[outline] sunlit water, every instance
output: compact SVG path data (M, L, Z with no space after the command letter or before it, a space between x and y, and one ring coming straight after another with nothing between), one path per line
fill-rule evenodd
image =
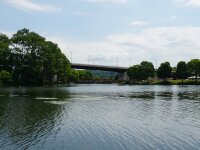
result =
M41 149L48 150L131 150L135 149L139 150L158 149L164 150L175 149L196 150L200 149L200 87L196 86L128 86L106 85L76 85L78 86L51 88L6 88L0 89L0 149L5 150L22 150L20 149L37 150Z

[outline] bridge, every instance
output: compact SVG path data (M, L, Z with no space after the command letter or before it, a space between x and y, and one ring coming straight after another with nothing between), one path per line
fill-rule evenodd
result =
M122 67L112 66L96 65L85 64L71 63L71 68L75 69L79 69L94 70L99 70L106 71L117 72L119 76L119 80L128 80L128 76L127 76L126 72L128 69L128 67Z
M84 64L72 63L71 64L71 68L78 69L94 70L95 70L110 71L120 73L125 73L128 69L128 67L123 67L111 66L97 65Z

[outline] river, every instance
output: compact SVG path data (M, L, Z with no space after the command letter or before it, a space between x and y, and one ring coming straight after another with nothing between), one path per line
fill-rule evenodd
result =
M140 150L158 149L165 150L173 149L188 150L200 150L200 86L133 86L103 85L87 84L89 85L76 85L68 87L36 88L0 88L0 149L5 150L19 150L23 149L34 150L122 150L131 150L135 149Z

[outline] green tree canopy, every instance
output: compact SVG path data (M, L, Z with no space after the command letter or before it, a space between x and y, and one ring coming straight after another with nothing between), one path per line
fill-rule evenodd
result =
M154 67L152 63L147 61L143 61L142 63L141 61L140 67L141 65L142 75L142 79L145 80L146 80L150 77L154 77L155 75L155 71Z
M128 75L131 81L140 80L142 79L142 67L139 65L135 65L131 67L129 67L129 69L127 71L127 75Z
M190 75L192 75L196 76L196 79L195 80L197 84L197 80L198 74L200 77L200 60L198 59L192 59L189 63L188 61L187 67L188 65L188 71Z
M161 64L157 71L157 76L162 79L165 79L170 77L171 75L172 68L171 67L169 62L164 62L166 63L161 63Z
M71 70L70 79L70 81L75 82L79 81L79 71L75 70Z
M0 70L7 70L11 71L12 67L11 69L12 66L10 61L11 53L9 46L10 44L10 39L4 34L0 34Z
M185 61L181 61L179 62L178 62L176 70L176 77L180 79L182 79L182 83L183 85L183 80L187 78L188 76L187 65Z
M44 82L53 83L53 81L60 82L64 83L69 82L69 78L71 70L70 63L66 57L61 51L57 44L46 40L45 38L34 32L31 32L27 29L24 29L17 31L10 40L6 35L0 34L0 70L6 70L12 73L13 75L14 82L25 84L41 84ZM11 66L6 66L5 64L9 64Z
M12 44L13 48L13 54L15 54L14 57L15 65L14 67L16 71L14 72L16 73L15 75L22 83L29 84L33 84L37 82L37 81L41 81L40 78L39 74L41 70L40 68L42 64L41 63L41 62L43 58L41 56L44 51L45 39L36 33L32 32L28 32L30 31L27 29L21 29L23 30L19 30L16 34L15 33L11 39Z
M83 81L86 80L92 80L93 78L93 76L89 71L85 70L81 70L77 71L79 72L79 79Z
M10 73L9 72L5 70L1 70L0 73L0 81L1 83L0 84L5 84L10 81L12 77Z

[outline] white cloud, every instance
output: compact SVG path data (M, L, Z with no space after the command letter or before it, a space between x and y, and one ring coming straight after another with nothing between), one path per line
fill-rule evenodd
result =
M129 59L131 60L131 64L135 64L139 63L144 60L147 60L153 62L155 66L157 59L158 65L162 62L169 61L174 66L181 60L189 61L190 59L200 57L200 45L199 41L200 37L200 27L159 27L157 28L152 28L146 29L138 33L129 33L125 34L111 35L107 36L104 40L95 42L82 42L70 41L64 38L57 38L55 37L50 39L58 44L66 55L70 58L70 50L73 54L73 62L83 63L87 63L89 58L91 63L95 64L112 65L116 65L116 56L119 60L119 66L129 66Z
M130 34L118 35L110 36L107 38L115 43L126 45L129 45L132 49L133 50L129 51L131 54L131 51L136 51L138 54L139 52L138 57L141 58L146 58L150 59L155 58L159 60L159 63L163 61L168 60L174 64L178 61L182 59L185 60L199 56L200 56L200 42L199 44L198 40L200 37L200 27L161 27L157 28L151 28L144 30L141 32L137 34Z
M0 30L0 34L4 34L8 36L8 37L12 37L13 33L13 32L5 30Z
M6 2L7 2L18 9L20 9L25 11L29 11L44 12L52 12L61 10L61 9L56 7L52 5L44 4L37 4L33 2L30 0L6 0Z
M134 21L129 25L134 26L145 26L151 24L149 22L141 21Z
M200 6L200 0L174 0L177 2L181 2L188 6L192 5L199 6Z
M85 1L93 3L107 3L120 4L127 3L128 0L85 0Z
M120 46L116 44L111 43L107 41L87 42L81 42L71 41L67 39L58 37L50 37L46 39L56 42L54 43L58 43L59 46L69 59L70 59L70 52L72 52L72 57L73 62L80 63L88 63L88 57L90 62L90 63L97 64L112 65L116 65L116 57L119 56L126 55L126 51L123 55L121 52Z
M116 66L117 64L117 58L118 56L119 66L129 66L129 58L131 64L137 64L144 60L151 61L156 65L156 61L160 64L161 62L168 61L173 65L171 66L176 66L177 62L182 60L187 61L194 58L200 58L200 41L199 43L200 35L200 27L163 27L151 28L145 29L140 32L134 33L127 33L123 34L109 35L102 40L98 41L84 42L72 41L66 37L58 36L50 36L46 34L39 33L48 39L58 44L61 49L66 56L70 59L70 51L72 54L73 62L80 63L88 63L88 57L90 63L93 64L111 65ZM4 31L0 30L4 33L11 35L14 32Z

